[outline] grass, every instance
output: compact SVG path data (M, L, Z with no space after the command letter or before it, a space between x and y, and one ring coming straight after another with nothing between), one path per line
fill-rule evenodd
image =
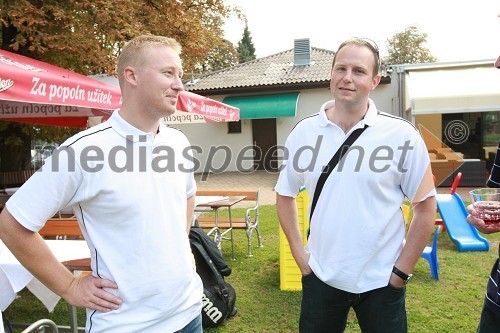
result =
M414 271L414 278L407 288L407 309L410 332L435 333L475 332L479 318L489 273L496 257L500 234L484 235L490 242L490 252L458 252L455 246L446 233L440 233L439 238L438 254L440 266L440 280L436 281L431 278L428 262L420 258ZM226 320L221 327L213 329L204 329L208 333L227 333L231 332L246 333L277 332L275 333L298 332L298 319L300 310L301 292L282 291L278 288L280 283L279 252L279 227L275 206L261 206L261 230L264 248L255 248L257 243L254 239L253 257L246 258L246 237L243 230L235 230L235 261L228 261L234 272L226 279L236 289L238 314L233 318ZM65 302L61 300L53 313L49 314L41 302L24 289L19 298L10 305L5 314L13 322L33 322L41 318L50 318L60 325L69 325L68 312ZM346 333L360 332L354 314L350 312ZM225 258L230 258L230 242L223 241L223 251ZM84 327L85 321L84 310L79 308L79 325ZM234 209L235 214L242 213Z

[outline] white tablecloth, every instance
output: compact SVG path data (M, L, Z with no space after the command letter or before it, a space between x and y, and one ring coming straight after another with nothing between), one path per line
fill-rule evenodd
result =
M208 203L226 200L229 198L226 196L196 196L195 199L195 206L202 204L206 204Z
M16 297L16 293L26 287L38 298L39 298L51 313L60 299L60 298L37 280L25 269L5 246L0 240L0 310L4 311ZM47 240L46 242L51 250L59 261L86 258L90 256L89 249L85 241L81 240Z

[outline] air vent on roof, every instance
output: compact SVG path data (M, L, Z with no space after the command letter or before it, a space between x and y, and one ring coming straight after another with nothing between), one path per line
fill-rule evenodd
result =
M309 38L305 38L303 39L295 39L294 42L294 65L310 65L311 63L311 49L310 42Z

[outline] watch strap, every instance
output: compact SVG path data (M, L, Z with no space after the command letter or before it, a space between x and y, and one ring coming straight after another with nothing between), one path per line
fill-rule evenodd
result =
M405 284L409 282L412 276L412 274L407 274L400 270L395 266L393 266L392 273L393 273L402 279L405 283Z

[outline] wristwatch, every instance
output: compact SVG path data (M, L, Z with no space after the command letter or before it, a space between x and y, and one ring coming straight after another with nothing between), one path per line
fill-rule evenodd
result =
M393 265L392 273L393 273L399 277L403 280L405 285L409 283L413 275L414 274L407 274L403 272L394 266Z

